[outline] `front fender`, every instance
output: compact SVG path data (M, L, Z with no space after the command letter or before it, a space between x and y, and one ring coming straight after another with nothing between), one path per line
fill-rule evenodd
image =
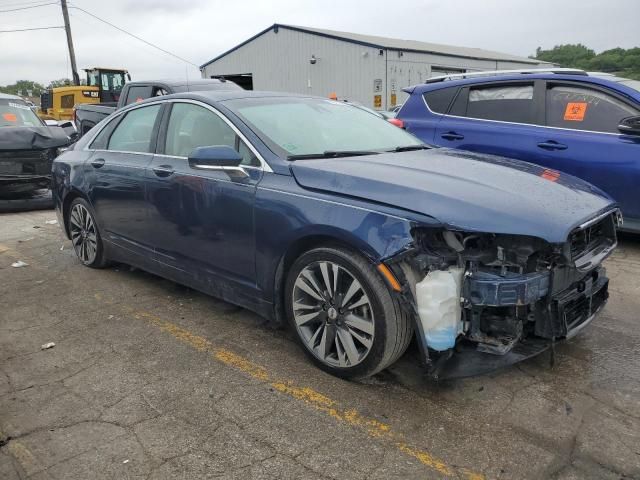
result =
M297 187L292 178L275 175L271 175L257 188L255 217L256 225L256 268L258 287L263 291L265 300L273 301L274 282L278 265L286 253L308 239L334 240L357 250L376 263L393 256L405 249L413 242L411 231L416 222L402 216L377 210L370 206L345 203L343 199L316 194ZM309 244L305 243L305 247L309 249Z

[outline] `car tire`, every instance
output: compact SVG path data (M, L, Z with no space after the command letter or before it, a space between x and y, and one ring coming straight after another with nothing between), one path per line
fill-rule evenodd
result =
M398 301L371 262L352 250L340 247L322 247L308 251L295 260L288 273L284 293L285 307L288 320L305 352L315 364L325 371L341 378L354 379L371 376L393 364L405 351L412 337L413 325L410 315L402 309Z
M93 210L88 202L82 198L75 198L69 206L67 216L67 223L73 247L77 257L83 265L93 268L104 268L109 265L109 261L105 254L105 250L95 218Z

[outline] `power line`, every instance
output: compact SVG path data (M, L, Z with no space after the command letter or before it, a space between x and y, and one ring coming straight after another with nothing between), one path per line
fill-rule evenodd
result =
M74 9L79 10L92 17L116 29L121 32L134 38L164 53L180 60L195 67L198 67L198 65L175 54L166 50L143 39L103 19L81 8L74 5L70 5L69 7Z
M36 4L42 3L46 0L39 0L21 1L17 2L5 3L0 0L0 6L5 7L3 8L17 6L22 6Z
M18 8L4 10L0 10L0 13L12 12L30 9L37 8L45 6L57 4L57 2L48 2L50 3L46 3L38 5L26 6Z
M0 30L0 33L6 33L21 32L38 30L59 29L63 29L66 27L62 26L50 26L48 27L26 28L22 29L2 30Z

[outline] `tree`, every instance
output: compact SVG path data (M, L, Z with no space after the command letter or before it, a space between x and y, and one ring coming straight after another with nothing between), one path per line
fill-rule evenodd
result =
M5 87L0 86L0 92L9 94L26 96L29 91L31 92L33 96L39 96L42 91L45 90L44 86L41 84L33 81L27 80L18 80L15 84L4 86Z
M579 68L591 71L597 71L611 73L624 77L640 79L640 47L628 49L618 48L607 50L597 54L592 50L580 44L567 44L565 45L558 45L550 50L544 50L540 47L536 48L536 53L534 58L558 64L562 67Z
M536 59L574 68L587 68L589 61L596 56L594 51L581 44L567 44L565 45L558 45L550 50L542 50L541 46L536 49Z
M49 83L48 88L53 88L65 86L69 86L73 85L73 81L68 78L61 78L63 79L53 80Z

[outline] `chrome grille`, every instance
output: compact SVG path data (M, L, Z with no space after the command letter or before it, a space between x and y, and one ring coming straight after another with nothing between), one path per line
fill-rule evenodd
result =
M571 259L575 260L598 248L598 247L609 244L615 244L616 240L614 218L614 213L611 213L600 220L583 228L575 230L571 233L569 238Z

